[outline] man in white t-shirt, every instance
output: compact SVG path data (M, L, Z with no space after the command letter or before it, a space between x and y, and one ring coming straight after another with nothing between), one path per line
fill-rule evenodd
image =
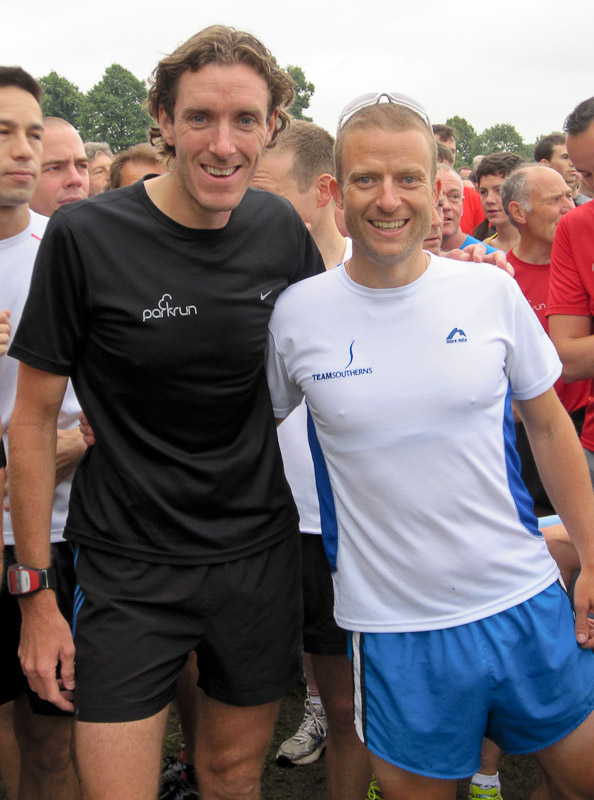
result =
M41 800L69 800L78 797L78 786L70 755L72 716L43 701L31 691L20 667L17 651L19 640L20 616L17 598L9 595L4 575L0 600L0 636L2 640L2 656L0 660L0 767L5 784L20 797L35 797ZM12 330L16 330L27 294L36 253L48 219L29 210L28 204L39 176L42 156L43 123L39 103L41 89L32 77L19 68L0 67L0 199L0 307L9 311ZM56 464L57 474L51 525L52 559L48 572L55 575L55 589L65 613L72 604L74 586L71 548L61 537L66 517L72 472L85 447L77 427L80 407L70 386L60 412ZM18 362L6 354L0 357L0 414L5 439L16 394ZM15 563L14 540L8 502L3 500L4 561L7 568ZM1 347L6 334L6 317L2 316L0 323Z
M353 241L353 257L343 266L290 288L279 298L270 323L268 376L276 417L285 418L305 394L313 422L311 436L325 544L333 568L337 622L351 632L357 731L371 752L373 766L386 800L455 797L456 781L478 769L482 736L486 735L509 752L535 752L552 784L579 797L591 796L594 774L588 754L594 727L594 660L584 648L594 644L586 616L594 609L594 547L588 539L594 522L594 502L585 461L571 423L552 388L562 369L554 349L515 282L501 271L475 264L470 267L428 255L422 249L440 187L436 179L435 146L426 112L412 99L390 93L358 97L341 114L336 146L337 179L332 188ZM538 530L513 446L512 398L528 429L542 478L579 552L583 567L575 591L575 630L569 602L557 585L558 571Z

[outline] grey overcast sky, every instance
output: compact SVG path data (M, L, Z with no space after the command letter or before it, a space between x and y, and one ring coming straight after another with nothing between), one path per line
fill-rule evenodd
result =
M373 2L302 0L285 3L269 0L229 0L218 2L101 0L93 3L70 0L29 0L25 3L5 0L0 29L0 62L8 65L19 64L39 78L53 69L86 91L101 79L105 67L118 62L142 79L147 78L159 59L198 30L216 22L251 31L265 43L282 66L298 64L316 88L309 115L333 133L341 108L351 99L364 92L392 90L410 94L424 103L433 122L443 122L451 115L464 116L478 132L499 122L513 123L526 141L561 128L566 115L582 100L594 95L591 36L594 25L594 0L532 3L525 0L377 0Z

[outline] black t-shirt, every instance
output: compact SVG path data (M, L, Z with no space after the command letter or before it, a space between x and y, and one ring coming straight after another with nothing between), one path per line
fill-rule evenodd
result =
M141 183L60 208L52 217L39 250L29 296L10 354L40 370L70 376L82 407L95 431L97 444L88 450L75 475L65 536L72 540L133 557L162 563L210 563L244 557L278 541L292 530L298 517L283 472L263 364L268 321L277 296L287 285L323 270L322 259L300 218L287 201L250 188L223 230L197 230L184 227L160 212L148 197Z

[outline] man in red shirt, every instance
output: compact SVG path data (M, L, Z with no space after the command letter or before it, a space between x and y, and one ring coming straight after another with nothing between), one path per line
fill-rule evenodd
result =
M563 377L566 381L571 382L594 377L594 337L592 333L592 320L594 316L594 206L587 202L565 217L558 226L551 255L551 278L548 310L551 336L556 346L563 364ZM594 96L580 103L565 121L566 140L569 156L588 187L594 188ZM594 404L590 404L587 410L581 439L589 463L591 476L594 475Z

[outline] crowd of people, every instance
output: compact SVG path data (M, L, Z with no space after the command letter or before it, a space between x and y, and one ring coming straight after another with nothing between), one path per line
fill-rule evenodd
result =
M499 752L536 754L543 775L530 800L594 799L594 621L594 397L594 283L594 97L568 115L564 131L539 140L531 163L511 153L488 154L455 171L456 130L432 123L423 105L406 95L379 91L350 100L338 120L336 138L313 123L289 119L293 84L256 37L220 25L199 32L159 62L152 76L147 105L154 123L146 140L115 156L105 142L85 142L67 121L42 115L40 85L20 67L0 67L0 416L4 430L0 466L3 494L3 580L0 598L0 772L10 800L183 800L259 800L261 772L281 700L305 673L307 693L302 724L277 752L278 764L308 765L325 753L329 800L454 800L458 779L472 776L469 798L500 800ZM184 750L161 771L162 745L170 703L177 703Z

